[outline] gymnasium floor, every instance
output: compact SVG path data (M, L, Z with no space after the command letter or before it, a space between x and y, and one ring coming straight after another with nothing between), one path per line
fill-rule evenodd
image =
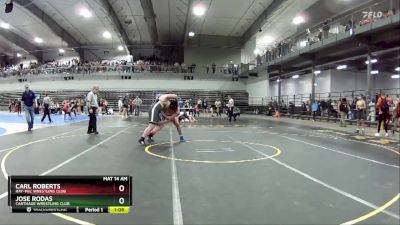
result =
M351 138L354 134L267 119L261 116L243 116L231 124L224 119L203 118L193 126L184 125L184 133L188 143L175 143L178 138L175 128L167 126L155 137L156 143L146 148L138 144L137 140L146 125L146 118L133 118L125 121L117 117L100 118L98 124L100 135L86 135L87 121L61 126L52 126L28 132L16 133L0 137L0 154L2 174L0 178L0 224L343 224L399 224L399 143L382 144L370 141L373 137L362 140ZM8 175L133 175L133 206L130 213L125 215L97 214L12 214L7 206L7 184L6 179Z

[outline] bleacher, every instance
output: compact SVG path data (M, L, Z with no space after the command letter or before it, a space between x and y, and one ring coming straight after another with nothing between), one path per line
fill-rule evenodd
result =
M308 120L312 120L313 118L312 114L310 112L306 111L303 110L302 107L295 107L295 109L294 110L290 112L289 109L281 109L281 113L280 116L295 119ZM318 110L315 119L316 121L320 121L337 123L341 120L340 119L337 114L337 112L330 112L328 117L328 115L321 116L321 112L319 111ZM377 121L375 121L365 120L364 122L365 126L370 127L375 126L377 125ZM346 124L352 125L356 125L357 124L357 120L348 118L347 120L346 118ZM264 114L265 116L266 112L264 110L262 114ZM276 112L272 109L273 112L272 115Z
M99 94L98 99L102 98L107 99L110 108L118 109L118 102L119 98L123 98L128 93L131 99L139 95L143 102L141 108L141 112L146 112L153 103L155 99L156 94L172 92L176 94L184 100L189 99L197 100L198 98L205 99L212 105L213 105L216 99L225 100L226 102L229 94L235 101L235 105L240 108L241 111L245 110L248 106L248 93L244 91L227 92L225 91L184 91L164 90L154 91L148 90L150 91L120 90L102 90ZM89 90L76 91L75 89L70 91L36 91L37 94L43 94L47 93L53 100L55 102L61 103L64 99L84 99L88 91ZM0 110L8 110L9 99L10 100L20 99L22 91L16 92L0 92Z

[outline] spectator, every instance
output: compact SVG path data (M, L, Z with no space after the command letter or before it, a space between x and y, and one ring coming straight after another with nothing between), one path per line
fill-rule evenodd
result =
M368 15L366 19L360 21L360 26L365 25L371 23L375 22L374 21L373 17L371 16L373 15Z
M203 106L202 104L203 111L206 115L208 118L208 109L207 111L208 107L208 103L207 99L204 99L203 102Z
M378 122L377 133L375 133L375 136L378 137L380 136L380 131L382 123L383 121L383 124L385 132L385 137L389 136L388 135L388 126L387 119L390 118L389 111L390 105L389 107L390 98L386 96L382 93L378 99L377 103L378 113Z
M322 41L323 29L321 28L320 27L319 32L317 37L318 39L318 41Z
M307 114L307 106L305 102L302 102L302 114L305 115Z
M312 104L312 110L313 120L314 122L316 118L316 114L318 110L319 106L318 102L317 101L313 101L315 102Z
M230 123L232 118L234 115L233 116L234 111L233 113L234 105L234 99L230 96L228 96L228 102L226 106L227 106L228 112L229 121ZM236 117L234 117L234 121L236 121Z
M323 38L326 39L327 39L329 35L330 25L329 26L328 21L325 21L322 25L323 34Z
M352 30L354 29L354 22L351 20L349 20L345 27L345 32L350 31L352 34Z
M184 103L183 99L179 98L178 101L178 105L180 109L183 109L185 105L185 101Z
M16 100L16 111L19 117L21 114L21 109L22 107L21 106L22 104L20 100Z
M340 113L340 127L346 127L346 120L349 110L349 105L346 98L342 98L338 105L338 110Z
M140 115L140 110L142 103L142 99L139 98L139 96L136 96L135 101L136 106L135 115L138 116Z
M368 120L372 121L370 122L375 122L376 120L377 113L376 112L376 108L375 101L372 101L368 104L369 108L369 113L367 119Z
M221 110L222 104L221 102L218 98L215 102L216 112L217 116L221 116L221 112L222 108Z
M185 63L183 62L182 61L181 68L182 73L186 73L187 71L187 67Z
M71 113L71 109L70 104L68 100L65 100L63 103L64 121L65 120L67 115L69 115L69 119L72 119Z
M356 104L356 112L357 126L356 133L359 133L361 127L361 133L364 134L364 121L366 118L366 112L367 106L365 101L363 97L364 96L359 96L355 104Z
M212 63L212 72L214 75L216 68L216 64L214 63Z
M129 95L127 92L122 101L123 105L122 114L123 118L128 118L129 101Z
M103 110L103 116L104 114L108 115L109 114L108 111L109 111L108 106L108 101L105 99L103 99L103 103L102 104L103 108L102 112Z
M12 111L12 107L14 104L13 100L12 102L11 100L10 98L8 106L10 114Z
M196 107L196 111L199 118L201 107L202 109L202 100L200 99L198 99Z
M396 10L394 7L393 9L389 9L385 14L385 15L383 16L388 17L392 16L396 14Z
M396 131L399 132L400 132L399 128L400 118L400 98L397 98L396 102L395 100L394 103L395 107L394 114L394 126L393 131L392 129L393 135L394 135Z
M180 72L180 66L178 62L175 62L174 67L174 72L176 73Z

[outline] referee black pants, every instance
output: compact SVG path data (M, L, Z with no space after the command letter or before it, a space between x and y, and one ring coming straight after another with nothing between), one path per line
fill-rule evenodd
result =
M89 118L88 133L98 132L97 131L97 121L96 114L97 108L95 107L91 107L92 111L91 114L89 111Z
M43 122L46 117L47 115L50 123L52 122L50 115L49 104L44 104L44 111L43 116L41 120Z
M228 112L229 122L231 122L232 117L234 117L234 121L236 121L236 118L233 114L233 107L228 107Z

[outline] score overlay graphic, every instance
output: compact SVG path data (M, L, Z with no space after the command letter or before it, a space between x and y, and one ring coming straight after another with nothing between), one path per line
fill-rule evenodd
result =
M9 176L8 183L8 204L12 209L12 213L129 213L129 208L132 204L132 176L108 176Z

